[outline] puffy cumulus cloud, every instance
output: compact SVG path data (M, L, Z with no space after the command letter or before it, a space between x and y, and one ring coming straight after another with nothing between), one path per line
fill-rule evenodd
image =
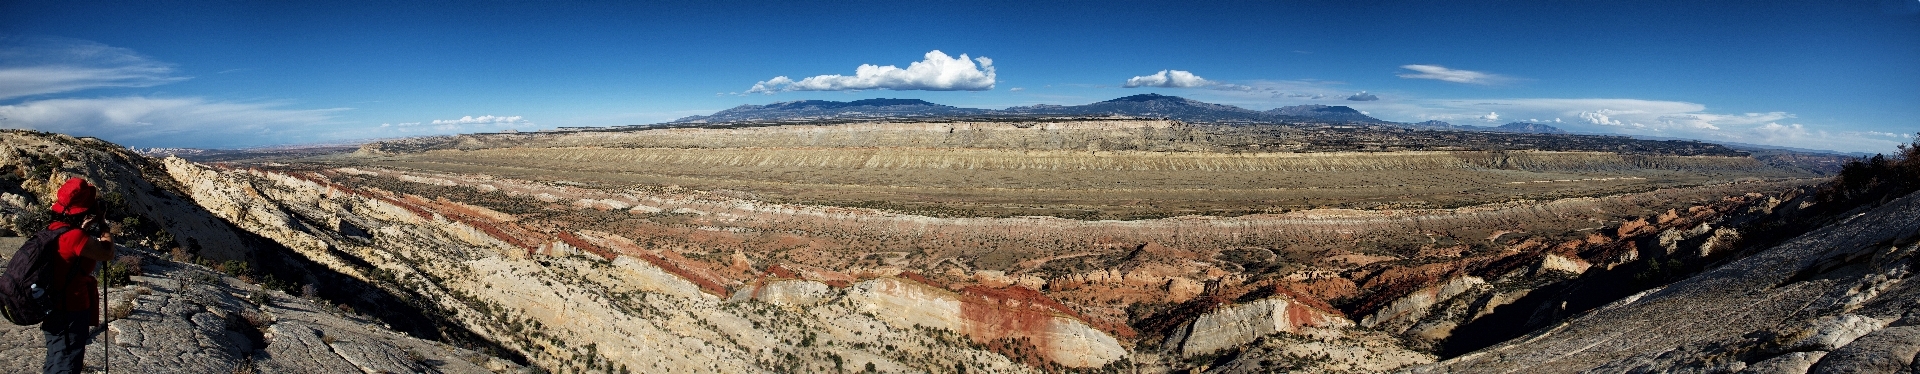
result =
M127 145L189 147L229 147L287 142L313 141L305 137L318 126L329 123L336 113L347 109L286 109L282 103L252 103L211 101L200 98L169 98L119 97L115 98L50 99L0 106L0 127L33 129L83 136L92 136Z
M924 54L924 60L912 63L905 70L892 65L880 66L865 64L857 67L854 75L821 75L796 80L781 75L755 84L746 92L769 94L785 91L841 91L874 89L948 91L981 91L993 89L996 81L995 69L989 57L970 58L966 53L954 58L936 49Z
M1452 69L1437 65L1409 64L1400 67L1414 72L1399 74L1399 77L1411 79L1428 79L1459 83L1485 85L1490 85L1510 82L1512 78L1494 74L1468 70Z
M1620 127L1629 126L1630 124L1611 118L1612 115L1626 113L1623 111L1618 111L1610 109L1601 109L1593 111L1582 111L1577 114L1578 118L1586 121L1589 123L1597 125ZM1644 124L1634 123L1630 126L1644 128Z
M1345 100L1354 101L1376 101L1380 100L1378 96L1369 93L1365 91L1360 92L1349 96Z
M1490 122L1499 120L1500 116L1497 112L1489 112L1488 114L1476 117L1476 118Z
M131 50L83 40L60 38L7 36L0 38L0 100L105 87L147 87L180 81L188 78L174 76L172 65L150 59Z
M1155 74L1131 77L1125 82L1124 87L1131 88L1144 87L1189 88L1211 86L1219 83L1211 81L1198 76L1188 71L1178 70L1162 70Z

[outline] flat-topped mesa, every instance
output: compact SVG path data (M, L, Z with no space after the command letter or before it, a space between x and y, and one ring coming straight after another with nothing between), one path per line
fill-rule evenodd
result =
M370 143L361 147L360 154L396 154L448 149L468 150L517 147L706 148L863 148L886 147L923 148L990 148L1046 150L1107 150L1198 151L1206 148L1182 144L1203 144L1209 139L1197 138L1193 125L1170 120L1116 118L1111 119L1012 120L1006 121L887 121L844 123L742 125L717 125L698 127L668 127L539 133L489 133L405 139Z

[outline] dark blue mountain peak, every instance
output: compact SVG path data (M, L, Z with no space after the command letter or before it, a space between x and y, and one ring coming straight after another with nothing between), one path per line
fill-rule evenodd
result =
M1185 102L1190 100L1177 96L1161 95L1154 93L1148 93L1123 97L1105 101L1103 103L1145 102L1160 101L1164 101Z

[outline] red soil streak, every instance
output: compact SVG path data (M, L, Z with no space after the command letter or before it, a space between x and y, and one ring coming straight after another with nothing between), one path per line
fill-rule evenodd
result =
M701 272L683 265L677 261L673 261L661 256L646 252L630 254L635 257L645 261L671 274L692 282L703 291L721 297L728 297L727 288L718 281L702 276ZM680 257L670 251L661 251L668 256ZM684 257L680 259L681 261L685 261Z
M593 244L581 239L566 231L561 231L556 236L560 241L568 245L590 253L607 260L612 260L616 257L615 253L605 248Z
M1328 300L1340 300L1354 297L1359 291L1358 285L1345 278L1330 277L1294 282L1280 282L1278 286L1286 289L1303 302L1310 300L1317 303L1326 304ZM1329 306L1321 309L1336 312L1338 310Z
M1658 229L1643 218L1622 223L1616 230L1616 237L1621 238L1640 236L1658 232Z
M906 271L899 274L898 277L942 289L947 289L946 285L928 278L915 272L910 271Z
M859 280L853 276L827 269L800 264L787 263L782 266L784 270L796 274L797 278L822 282L837 288L842 288L850 286L853 282Z
M371 196L371 197L400 207L412 213L418 217L424 219L431 220L434 215L430 212L413 204L406 202L400 199L396 199L389 196L379 195Z
M1295 299L1296 303L1290 304L1286 311L1287 322L1296 332L1299 327L1308 326L1324 326L1328 322L1329 314L1317 313L1308 308L1300 308L1294 306L1308 306L1323 312L1330 311L1326 309L1320 309L1312 304L1298 303L1299 299ZM1334 311L1332 315L1344 316Z
M1310 307L1323 313L1342 317L1346 317L1346 315L1324 301L1295 291L1290 287L1283 285L1277 285L1272 288L1275 293L1279 295L1284 296L1292 300L1293 304ZM1306 313L1306 310L1301 308L1289 308L1291 314Z
M1002 316L996 320L1006 320L1012 322L1007 328L1026 326L1033 328L1044 328L1045 324L1029 326L1026 318L1059 315L1077 320L1118 337L1130 339L1138 334L1123 323L1106 321L1088 317L1038 291L1016 285L1004 287L990 287L975 285L964 288L960 293L963 297L963 315L972 321L976 315L983 316L994 313ZM1025 336L1043 331L1017 330Z
M1475 259L1464 259L1456 261L1423 265L1415 267L1392 267L1384 270L1367 281L1362 288L1371 291L1350 309L1350 315L1363 315L1372 313L1396 300L1450 278L1454 275L1463 271L1464 264Z
M798 279L801 277L794 272L778 264L774 264L767 268L766 273L776 278L793 279Z
M541 243L531 239L532 234L509 223L497 223L484 216L452 204L439 204L419 197L428 207L413 207L408 210L420 210L415 214L423 214L423 218L432 218L432 213L425 213L430 209L435 212L440 212L442 218L461 223L474 228L495 239L507 244L524 250L531 251L539 247ZM411 207L412 195L408 202L387 200L403 207ZM519 232L520 236L508 232L509 230Z
M967 323L961 331L977 343L987 345L990 350L1024 362L1034 360L1037 356L1029 356L1052 350L1041 337L1047 335L1053 317L1067 317L1087 323L1097 329L1128 340L1138 335L1125 324L1112 323L1104 324L1095 322L1037 291L1018 286L998 288L975 285L966 287L959 292L962 317ZM941 289L947 288L914 272L901 272L897 278Z

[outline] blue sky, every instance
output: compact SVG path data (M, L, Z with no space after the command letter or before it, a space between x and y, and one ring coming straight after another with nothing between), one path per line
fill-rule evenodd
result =
M0 0L0 125L96 136L135 147L245 147L513 129L648 124L742 105L809 99L915 98L962 107L995 108L1036 104L1073 105L1150 92L1259 109L1302 104L1349 105L1386 120L1492 125L1515 121L1543 121L1572 131L1678 137L1848 151L1889 152L1920 129L1920 0L1759 1L1508 1L1203 3L1169 2L765 2L659 2L641 5L612 2L500 1L450 2L67 2Z

